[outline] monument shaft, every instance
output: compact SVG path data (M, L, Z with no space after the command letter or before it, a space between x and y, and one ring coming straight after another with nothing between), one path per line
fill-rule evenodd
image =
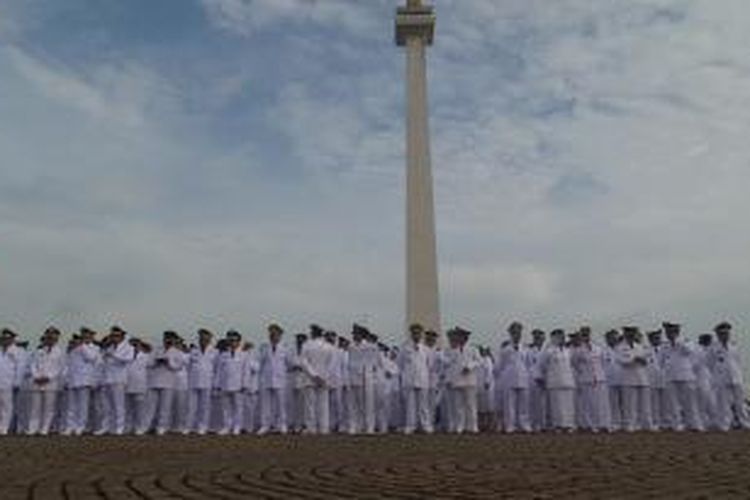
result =
M432 8L410 1L407 7L398 9L396 21L396 43L405 46L407 58L406 73L407 114L406 161L407 204L406 237L406 323L419 323L428 329L440 331L439 293L434 210L433 184L430 152L426 66L426 48L432 41L435 19Z

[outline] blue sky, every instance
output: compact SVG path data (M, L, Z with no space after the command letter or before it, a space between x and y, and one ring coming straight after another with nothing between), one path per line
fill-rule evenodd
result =
M278 320L294 331L314 320L342 330L355 319L388 336L398 336L403 316L403 55L392 41L393 0L0 0L0 319L32 335L52 321L65 328L118 322L146 336L170 327L189 332L202 325L220 330L232 326L258 337L267 321ZM443 311L446 325L461 323L488 337L513 317L544 327L590 323L599 328L633 322L648 327L665 318L683 320L692 336L725 318L747 325L750 300L750 236L746 220L750 179L750 30L750 3L740 0L437 0L438 29L429 69Z

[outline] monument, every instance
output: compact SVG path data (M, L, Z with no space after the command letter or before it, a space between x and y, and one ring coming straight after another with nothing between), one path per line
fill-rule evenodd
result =
M406 6L397 8L395 24L395 43L406 48L407 63L406 68L407 121L406 134L406 193L407 197L406 236L406 324L421 323L425 328L440 332L439 294L435 229L433 189L430 152L426 68L426 47L432 44L434 35L435 17L433 6L423 5L422 0L407 0Z

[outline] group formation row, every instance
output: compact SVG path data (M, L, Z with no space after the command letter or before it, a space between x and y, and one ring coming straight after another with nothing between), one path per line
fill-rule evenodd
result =
M284 342L284 331L277 323L268 326L268 341L257 348L233 330L219 340L209 331L201 328L193 345L172 331L165 332L159 346L153 346L115 326L102 339L91 329L83 328L62 347L58 329L48 327L34 350L7 328L0 333L0 434L46 435L53 432L67 435L144 433L221 434L296 432L308 434L410 432L533 432L695 430L749 428L740 353L731 341L731 324L721 323L694 343L682 337L680 324L668 323L644 335L636 326L607 332L601 345L593 340L588 326L574 332L533 330L526 340L523 325L514 321L491 348L470 345L470 332L457 327L447 332L446 339L415 324L410 327L405 344L389 348L367 329L355 324L349 339L312 324L308 334L298 334L291 343Z

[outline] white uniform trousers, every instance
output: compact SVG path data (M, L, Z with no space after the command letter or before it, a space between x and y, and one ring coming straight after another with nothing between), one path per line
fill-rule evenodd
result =
M529 388L529 406L530 424L533 432L539 432L547 428L549 420L548 415L548 401L546 389L535 383ZM496 405L498 408L498 414L502 412L503 404L502 397L496 397ZM498 430L501 430L503 418L498 418Z
M244 394L240 391L222 391L223 417L223 424L220 433L225 433L230 432L233 434L238 434L242 432L244 425Z
M653 423L651 413L651 400L649 387L643 386L622 386L622 393L623 399L622 404L623 416L622 429L629 432L637 430L653 430Z
M502 408L504 413L503 417L504 431L511 433L520 430L527 432L531 430L531 426L529 414L529 389L525 388L504 388L502 392L503 400Z
M190 429L189 413L190 399L190 391L186 389L182 390L175 390L173 400L173 416L172 429L177 432L187 434Z
M244 406L243 415L243 429L247 432L252 433L257 429L258 411L258 400L259 400L257 391L255 392L243 392L243 402Z
M615 431L623 429L625 420L624 413L624 393L623 386L617 385L616 386L610 385L609 388L609 402L610 406L611 428Z
M349 434L362 433L372 434L375 430L375 396L373 388L369 385L360 385L349 387L349 395L350 399L349 404L350 411L349 430Z
M328 434L330 430L328 387L313 386L305 388L304 406L305 428L305 432L316 434Z
M672 381L667 383L666 389L669 402L669 425L672 430L684 430L686 427L692 430L703 430L703 425L698 411L695 387L694 383L683 381Z
M578 385L576 391L578 400L577 411L578 411L577 418L579 426L583 429L588 430L604 430L609 431L611 428L611 409L609 399L609 389L607 385L600 383L596 384L592 383Z
M287 411L285 389L280 389L267 388L261 390L261 430L266 431L273 429L278 430L284 434L287 430Z
M130 431L137 435L143 435L148 431L149 423L147 416L147 401L148 397L147 393L126 393L126 428Z
M156 430L157 434L164 434L170 430L172 419L172 410L175 390L170 388L154 388L151 390L153 399L153 405L156 423Z
M67 431L74 434L82 434L88 427L91 387L76 387L68 389L67 402L68 408Z
M32 390L30 396L30 403L29 422L27 432L28 435L40 434L44 435L48 434L52 425L56 410L56 405L59 391L42 391Z
M737 385L720 385L716 387L717 401L717 422L720 429L727 432L735 422L741 427L746 429L750 428L750 424L745 406L743 386Z
M14 411L14 397L12 388L0 389L0 435L6 435L9 431Z
M343 387L333 387L329 389L330 428L334 431L340 432L344 430L345 415Z
M465 432L478 433L477 389L474 385L464 387L454 387L450 389L450 419L449 430L458 434Z
M428 389L420 388L406 388L403 392L405 403L405 422L404 433L411 433L415 431L418 424L423 431L429 433L433 432L433 424L430 415L430 411L428 397Z
M210 426L211 404L211 395L212 391L210 388L190 389L189 408L189 414L188 421L189 429L204 435L208 430Z
M652 419L654 427L657 429L669 427L670 417L670 406L668 398L668 394L666 388L656 388L652 387L650 390L651 400Z
M698 409L702 423L706 429L719 427L717 416L717 398L714 389L709 381L702 382L699 382L696 388L696 394Z
M571 430L575 427L575 389L571 388L550 388L547 389L550 418L552 428L560 430L560 429Z
M126 415L125 408L125 384L109 384L105 386L106 400L106 405L105 412L107 416L108 424L107 430L116 434L123 434L125 427L125 419Z

